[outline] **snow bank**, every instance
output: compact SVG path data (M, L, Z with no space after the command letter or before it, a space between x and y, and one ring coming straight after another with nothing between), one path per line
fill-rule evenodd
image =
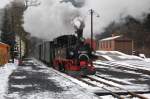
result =
M8 82L9 76L13 71L14 70L17 68L17 65L10 63L7 64L2 67L0 67L0 99L4 99L5 96L4 95L7 90Z
M145 58L146 63L147 62L150 62L150 58Z

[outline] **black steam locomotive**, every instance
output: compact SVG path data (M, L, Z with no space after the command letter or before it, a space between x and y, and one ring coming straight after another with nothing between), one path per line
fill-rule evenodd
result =
M50 66L51 66L57 70L68 74L72 76L80 76L91 75L95 74L96 71L92 63L93 58L92 53L92 49L89 44L85 43L85 39L83 37L83 29L77 29L76 34L78 35L63 35L56 38L52 41L45 42L39 45L38 52L38 58L42 61L46 63Z

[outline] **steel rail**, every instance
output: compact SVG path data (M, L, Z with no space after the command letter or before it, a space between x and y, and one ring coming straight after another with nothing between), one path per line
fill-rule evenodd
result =
M122 88L121 87L110 84L103 81L98 80L88 76L85 76L88 78L94 81L105 84L109 86L115 87L125 91L129 93L131 95L135 97L137 97L141 99L148 99L148 98L141 95L137 94L134 92L132 92L126 89ZM94 76L96 76L100 78L102 78L100 76L96 75Z
M85 83L94 87L99 87L111 93L111 95L119 99L126 99L124 98L110 90L106 88L98 86L89 82L84 80L80 78L77 79Z

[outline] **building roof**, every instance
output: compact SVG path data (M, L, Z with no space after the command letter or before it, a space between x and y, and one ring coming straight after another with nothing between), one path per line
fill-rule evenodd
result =
M6 45L8 45L2 42L0 42L0 44Z
M122 37L120 34L119 36L107 37L109 38L102 39L99 41L105 41L112 40Z
M1 47L2 45L5 46L9 46L9 45L2 42L0 42Z

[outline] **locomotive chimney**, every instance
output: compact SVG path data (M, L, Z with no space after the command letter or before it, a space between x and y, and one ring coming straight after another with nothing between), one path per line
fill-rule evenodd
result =
M73 20L75 31L76 34L77 32L78 38L84 37L83 36L83 30L85 26L84 20L80 17L78 17Z

